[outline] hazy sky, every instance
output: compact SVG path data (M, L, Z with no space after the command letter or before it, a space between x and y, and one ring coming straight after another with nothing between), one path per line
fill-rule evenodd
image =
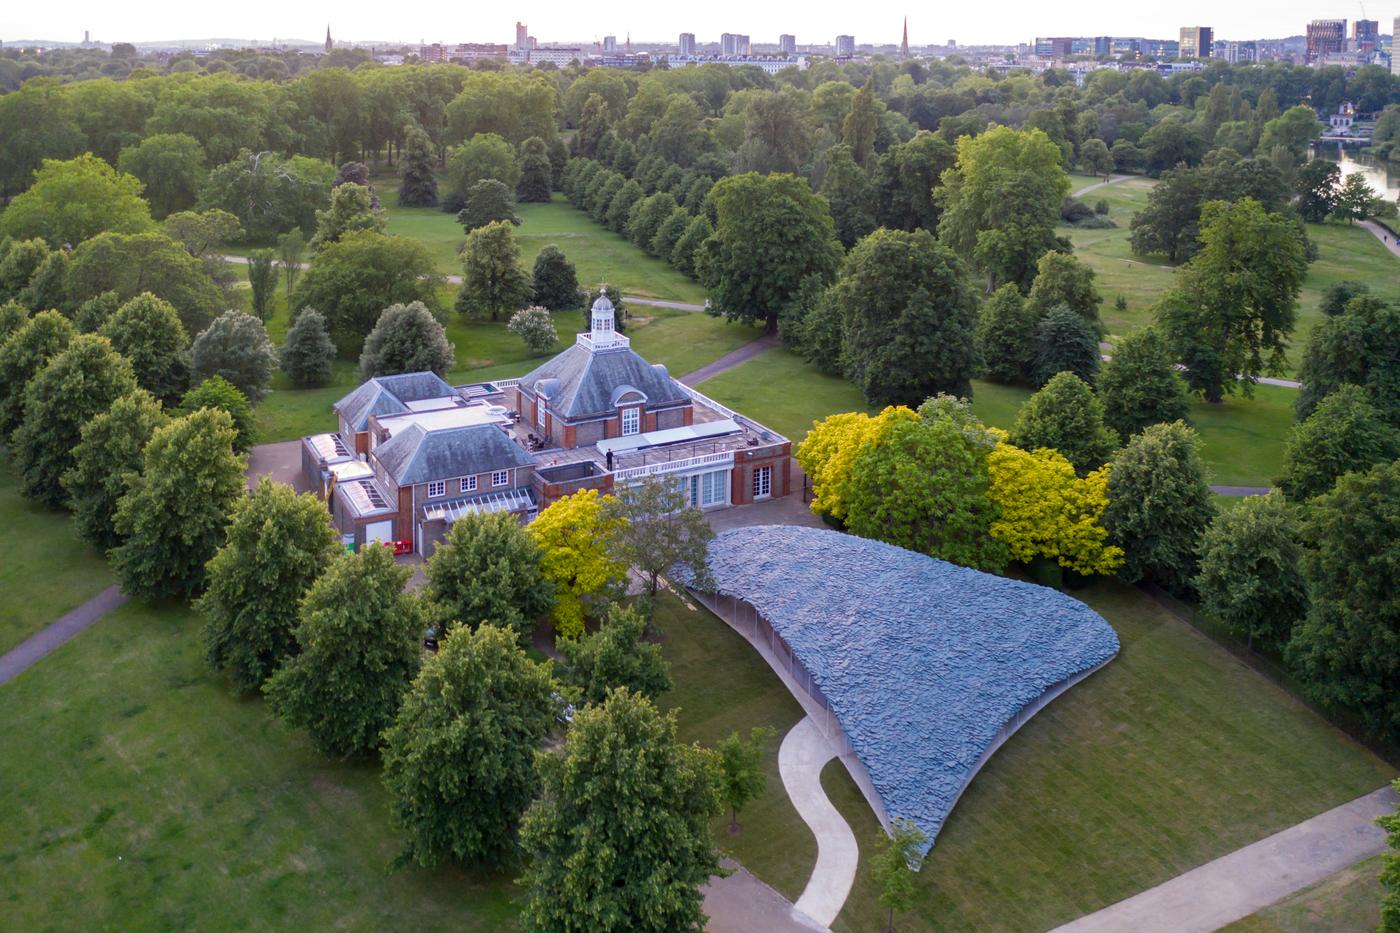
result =
M0 39L81 40L84 28L101 41L142 41L219 36L262 39L323 37L328 18L335 39L513 42L515 20L525 21L540 40L591 40L608 33L653 41L672 40L681 31L694 32L702 43L726 31L750 34L756 42L775 42L779 33L794 32L799 43L829 42L836 33L853 33L859 42L898 42L902 17L908 12L911 44L940 43L951 38L963 44L1024 41L1036 35L1109 35L1174 37L1180 25L1212 25L1219 37L1242 39L1300 34L1309 18L1359 18L1360 4L1341 0L1214 3L1198 0L1175 3L1127 3L1092 0L1070 3L1018 0L993 4L961 3L919 6L893 0L817 4L802 10L793 5L714 0L701 4L633 0L593 3L528 0L493 5L502 12L477 12L479 4L390 4L345 0L320 5L272 0L191 3L76 0L43 3L7 0L0 14ZM1400 4L1391 9L1374 6L1369 11L1387 33Z

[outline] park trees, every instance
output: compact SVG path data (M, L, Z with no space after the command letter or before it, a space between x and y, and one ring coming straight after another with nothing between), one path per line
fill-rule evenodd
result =
M532 137L522 142L520 148L520 176L516 189L516 193L522 201L529 203L544 203L550 200L553 189L553 170L549 155L547 143L539 137Z
M467 234L477 229L498 221L518 225L521 221L515 214L515 193L496 179L482 179L466 190L463 197L463 206L456 218Z
M130 362L138 384L166 405L173 405L186 390L189 374L185 354L189 339L174 308L168 303L148 293L143 293L123 304L97 331L110 340L114 348Z
M276 237L278 259L281 265L285 286L286 296L290 302L293 292L293 288L302 270L301 259L305 251L306 243L301 229L298 227Z
M1340 170L1337 163L1323 159L1313 159L1298 169L1294 189L1298 197L1297 210L1304 220L1313 223L1321 223L1329 217L1336 205L1340 183Z
M848 515L854 459L869 440L890 427L897 420L915 420L917 416L909 407L886 407L874 417L861 412L835 413L817 422L798 446L795 455L803 470L812 481L813 487L812 511L843 523Z
M779 314L792 293L809 273L829 283L834 277L842 255L827 206L802 179L787 175L761 175L752 172L722 179L712 188L709 197L717 218L713 233L701 246L694 267L702 284L709 290L716 313L747 323L763 322L769 333L775 333ZM687 241L684 235L676 251Z
M587 489L557 500L542 511L527 529L542 553L540 573L555 586L554 619L558 635L569 638L583 634L585 612L596 598L615 595L625 578L627 565L613 556L612 542L619 530L620 519L610 513L596 489Z
M297 494L290 486L262 477L251 494L234 501L225 541L207 564L208 587L195 606L206 618L203 634L207 660L213 669L226 671L235 687L243 691L257 690L296 649L293 631L298 623L298 605L313 582L323 573L337 552L337 538L326 518L325 505L312 494Z
M11 300L0 303L0 347L2 347L7 339L27 322L29 318L29 309L18 301Z
M135 144L122 149L117 164L120 172L134 176L142 183L144 196L149 203L152 216L158 220L172 213L193 208L206 173L204 152L197 139L185 133L152 134Z
M404 137L400 160L400 184L398 194L398 202L400 207L436 207L438 203L438 190L431 138L417 125L409 128Z
M557 246L550 244L541 249L534 260L532 280L533 299L535 303L553 311L577 308L580 302L579 283L574 265Z
M38 237L16 241L0 240L8 244L0 258L0 297L9 300L22 298L31 281L52 252L45 241Z
M689 219L685 228L680 237L676 242L670 255L670 262L677 270L688 276L699 278L699 273L696 264L702 245L713 235L714 229L705 213L701 213ZM829 280L829 276L818 274L820 279L824 281Z
M405 304L394 304L384 310L366 340L359 361L359 376L362 381L375 376L409 372L432 371L444 376L455 364L455 347L447 338L445 329L429 309L419 300Z
M1027 297L1028 308L1038 317L1043 317L1056 307L1064 306L1078 314L1099 333L1104 332L1097 307L1102 303L1102 298L1094 284L1095 271L1069 253L1051 250L1043 254L1037 262L1037 271Z
M837 237L848 250L877 226L875 188L869 174L854 160L850 147L844 144L838 144L828 149L825 155L825 171L822 178L821 193L828 203L835 227Z
M68 312L72 310L68 295L67 281L70 259L67 251L61 249L50 252L34 271L28 282L27 286L18 296L32 309L40 310L53 308Z
M1308 145L1321 133L1322 125L1312 107L1300 104L1289 108L1280 115L1264 124L1257 151L1270 154L1276 147L1281 147L1295 166L1306 159Z
M602 221L612 230L620 234L625 233L632 210L644 197L643 188L634 180L628 179L615 192L602 213Z
M298 651L268 680L263 689L274 712L294 728L306 729L314 746L325 755L342 758L373 753L380 745L382 732L392 723L412 678L418 670L423 618L420 603L402 590L411 572L395 563L389 548L373 545L337 557L307 590L299 606L300 619L294 632Z
M624 688L654 701L672 687L668 666L663 660L660 645L644 642L643 636L648 624L646 616L639 608L612 604L603 624L595 633L578 638L559 641L558 647L565 661L564 681L578 690L578 701L583 704L603 704L612 689Z
M95 155L87 153L66 161L46 159L28 189L14 198L0 217L0 237L9 236L16 239L41 238L52 247L74 246L103 232L130 234L146 232L154 226L148 205L141 197L142 183L133 176L121 173Z
M1384 209L1384 203L1369 185L1362 173L1354 173L1346 177L1339 189L1333 209L1333 216L1345 220L1349 223L1367 218L1377 214Z
M1031 382L1035 353L1036 315L1027 307L1025 298L1015 285L1007 284L998 289L982 303L975 333L977 350L986 367L986 379L1006 384L1022 384Z
M1098 378L1097 391L1103 405L1104 421L1124 441L1151 424L1186 420L1190 404L1184 385L1173 364L1164 341L1156 330L1150 327L1138 330L1118 340L1114 345L1111 359L1104 366Z
M470 627L488 624L515 632L522 639L528 636L535 622L553 607L554 584L544 576L541 568L543 556L533 537L510 515L469 513L456 520L427 563L427 599L443 631L460 624Z
M1081 316L1063 305L1052 308L1036 325L1031 370L1034 385L1043 386L1059 372L1071 372L1087 383L1096 382L1101 356L1096 332L1091 324Z
M717 766L713 752L677 742L675 712L662 715L644 698L624 689L612 692L604 704L577 711L560 756L537 757L543 791L524 816L520 843L531 859L522 881L527 891L522 921L527 930L626 929L647 933L702 929L705 920L700 888L719 867L708 829L709 820L720 812Z
M1302 549L1299 511L1275 491L1263 496L1251 496L1216 516L1204 534L1201 545L1200 571L1195 582L1203 608L1253 644L1270 651L1283 649L1296 623L1304 616L1308 603L1306 583L1301 572Z
M267 335L263 322L256 317L236 310L228 310L197 335L190 348L191 381L198 383L216 375L232 383L253 405L262 400L268 393L272 373L277 363L277 352Z
M1011 444L1029 451L1045 448L1056 450L1070 462L1081 477L1103 465L1118 446L1118 439L1105 423L1103 405L1090 386L1072 372L1059 372L1020 408L1008 438Z
M201 210L219 208L236 215L249 241L256 243L270 243L279 235L299 227L306 235L316 229L316 211L328 203L336 175L335 169L328 162L303 156L282 157L272 152L243 149L231 160L212 168L202 188L198 204Z
M908 819L896 818L893 822L893 830L886 843L872 860L870 872L880 891L878 901L889 910L888 923L883 933L893 933L895 913L909 908L915 902L914 867L919 861L921 848L927 837Z
M203 590L207 563L224 541L230 508L245 489L244 458L233 453L235 431L226 411L203 408L158 427L143 450L141 472L127 474L127 491L117 504L113 529L124 542L109 552L123 593L146 598L191 597Z
M557 123L558 93L553 82L541 73L470 71L463 76L461 91L446 106L447 141L478 138L484 135L497 135L513 146L531 137L553 138Z
M720 780L719 789L721 801L729 807L731 816L729 830L731 834L739 832L741 828L737 818L738 812L746 805L763 795L767 785L767 773L764 767L764 757L767 745L773 740L775 733L773 727L751 727L748 739L743 738L736 730L720 742L715 749L718 755Z
M910 141L891 146L881 155L877 171L878 195L878 218L881 226L909 230L921 228L936 232L940 213L940 209L933 192L941 183L941 174L955 165L956 154L953 146L936 134L924 131L919 133Z
M715 533L698 509L688 506L687 496L674 481L660 477L649 477L640 482L620 490L615 498L607 503L607 510L617 521L617 531L613 539L614 555L647 581L648 595L655 600L661 576L681 567L691 575L694 581L704 582L707 578L707 548Z
M1372 734L1393 742L1400 734L1400 712L1394 700L1400 693L1400 652L1394 651L1396 632L1400 630L1400 591L1393 585L1400 573L1400 461L1393 461L1342 477L1332 491L1315 499L1303 515L1303 538L1308 544L1301 560L1311 599L1305 619L1294 631L1287 653L1312 697L1327 706L1357 713Z
M1308 265L1297 225L1283 216L1267 213L1257 201L1247 197L1234 203L1208 202L1201 212L1201 251L1178 273L1178 283L1159 305L1156 313L1165 337L1187 369L1188 386L1214 403L1241 386L1246 395L1252 393L1252 382L1258 375L1279 370L1296 315L1297 300Z
M489 314L491 321L499 320L502 313L511 313L529 302L533 285L520 262L520 249L514 238L510 223L495 222L469 232L462 254L464 272L462 284L454 306L459 312L475 315Z
M1285 447L1282 468L1277 484L1291 501L1300 502L1328 492L1342 474L1353 471L1364 471L1374 464L1389 461L1400 455L1400 443L1393 425L1387 424L1370 402L1364 388L1346 383L1324 398L1307 418L1293 426Z
M428 867L447 859L473 863L509 850L519 821L540 785L534 766L535 754L553 726L556 707L548 664L531 661L517 643L516 632L488 624L476 628L462 627L448 634L415 677L392 724L384 731L384 783L390 794L394 818L406 835L402 858Z
M1006 127L997 127L979 135L958 138L956 165L943 174L943 188L935 195L944 211L939 222L940 236L952 249L986 274L992 287L1011 282L1028 290L1034 277L1037 262L1042 254L1063 245L1054 232L1062 199L1069 193L1070 182L1061 165L1061 150L1041 129L1019 131Z
M299 312L288 331L279 355L281 370L299 387L325 385L331 378L336 349L326 329L324 316L313 308L307 306Z
M537 306L530 306L515 312L511 317L507 326L508 331L521 339L529 353L537 356L549 352L558 342L558 333L548 309Z
M16 464L21 472L21 493L53 509L66 503L62 476L75 465L73 451L81 439L81 428L90 418L108 409L116 399L138 387L129 362L116 352L106 337L79 333L41 367L24 388L23 420L11 439Z
M1344 310L1319 322L1309 336L1299 371L1299 378L1303 385L1294 407L1299 419L1309 416L1322 400L1344 384L1361 386L1380 415L1394 427L1400 427L1400 357L1394 350L1400 343L1400 307L1364 294L1347 302Z
M683 207L678 207L662 220L647 247L648 251L664 260L669 260L673 255L676 245L685 233L693 216Z
M245 452L252 446L256 436L256 431L251 407L247 399L239 389L226 379L216 375L208 378L192 387L182 398L179 410L183 413L191 413L205 408L219 410L229 415L234 430L233 449L238 452Z
M158 400L145 390L139 388L117 398L106 411L96 414L81 427L79 443L73 448L73 465L61 478L79 536L95 548L105 551L122 543L114 524L117 503L126 490L127 476L142 469L144 448L155 431L169 421Z
M0 346L0 441L7 441L23 421L26 386L51 358L65 347L75 334L73 324L57 310L45 310L29 318L10 334Z
M1130 222L1132 252L1139 255L1162 254L1172 263L1182 262L1191 257L1197 249L1201 204L1204 198L1205 178L1202 172L1182 166L1164 171L1159 182L1149 192L1146 206L1134 214Z
M651 245L657 231L663 222L679 207L674 196L664 191L658 191L640 201L628 219L626 234L633 243L643 250L651 251Z
M843 367L848 377L861 389L869 405L915 404L927 396L945 391L965 397L971 395L971 379L980 367L974 336L977 314L976 298L961 261L929 233L881 230L863 239L847 257L841 275L826 297L844 312Z
M196 333L203 329L226 304L223 294L207 273L202 262L190 254L180 243L161 233L150 232L138 234L104 233L84 242L74 250L70 264L69 285L70 300L79 303L111 291L124 302L146 291L165 300L175 308L187 333Z
M334 186L330 195L330 204L325 210L316 210L316 231L308 245L313 252L330 243L338 242L346 233L362 231L383 233L387 225L384 211L379 208L367 186L353 183L345 183Z
M487 180L494 180L504 185L509 192L514 192L521 176L514 148L504 139L493 133L482 133L448 150L442 208L451 213L459 212L467 202L468 194L477 183Z
M850 109L842 124L842 142L849 148L851 156L860 167L871 167L876 157L875 147L881 104L876 100L874 92L875 79L871 76L853 98Z
M269 250L259 250L250 254L248 262L248 278L250 287L252 314L264 322L268 319L277 281L277 272L274 253Z
M1176 594L1190 593L1197 571L1200 539L1215 514L1195 432L1182 422L1149 426L1133 438L1112 458L1104 523L1109 530L1111 542L1123 550L1125 558L1120 575L1131 583L1147 578Z

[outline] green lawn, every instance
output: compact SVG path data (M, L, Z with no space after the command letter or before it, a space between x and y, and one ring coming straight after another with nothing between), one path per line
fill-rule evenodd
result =
M10 650L47 625L101 591L113 581L102 555L82 542L74 532L68 513L49 511L19 496L19 476L8 456L0 455L0 523L7 531L0 539L0 654Z
M1221 933L1327 933L1331 931L1374 931L1379 924L1380 902L1384 892L1377 878L1384 864L1384 854L1369 858L1224 928Z
M1395 771L1136 590L1108 581L1075 594L1110 620L1123 644L1118 658L1041 711L992 757L957 804L917 879L919 904L898 921L900 930L1043 930L1096 910L1248 843L1375 789L1393 777ZM851 897L835 927L839 930L877 930L885 917L866 869L880 830L843 766L833 762L823 774L823 785L857 832L863 862Z

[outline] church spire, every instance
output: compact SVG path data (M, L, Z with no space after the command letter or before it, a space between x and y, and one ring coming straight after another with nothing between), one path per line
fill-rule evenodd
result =
M907 13L904 17L903 30L903 35L901 47L901 58L906 59L909 57L908 32L907 27Z
M329 23L327 26L326 35L324 46L326 52L328 53L332 51L333 45Z

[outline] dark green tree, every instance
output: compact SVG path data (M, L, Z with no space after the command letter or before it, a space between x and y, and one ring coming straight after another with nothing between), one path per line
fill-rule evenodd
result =
M496 222L469 232L462 254L464 272L462 284L455 302L455 310L470 315L489 314L491 321L499 320L502 313L509 314L524 306L531 297L533 285L520 262L520 249L514 238L511 225L505 222Z
M564 659L564 681L577 689L579 702L585 704L603 704L611 690L622 687L654 701L672 688L668 666L662 657L660 645L644 642L643 636L648 624L646 615L637 608L614 604L609 608L606 620L595 633L577 639L559 638L557 646Z
M654 600L657 596L661 576L683 567L699 585L707 579L707 554L714 532L700 511L688 505L686 496L675 483L658 477L652 477L620 490L606 507L612 516L621 520L621 526L613 541L614 555L647 581L647 595Z
M1006 384L1027 384L1032 383L1036 346L1037 316L1027 307L1025 298L1015 285L1009 284L1001 287L984 301L980 310L975 335L978 352L985 363L987 379Z
M0 346L0 441L6 441L23 421L26 386L51 358L64 349L75 334L73 326L59 311L47 310L34 315L10 335Z
M652 254L670 262L676 247L691 221L691 214L683 207L677 207L659 224L647 248Z
M1201 206L1205 196L1205 178L1202 173L1182 166L1163 173L1160 181L1149 192L1146 207L1134 214L1130 222L1132 252L1138 255L1161 254L1174 264L1191 258L1197 249Z
M248 265L248 276L251 292L252 314L265 322L270 315L272 300L277 281L275 254L269 250L259 250L250 254Z
M70 264L69 283L70 300L79 303L113 290L123 302L147 291L170 303L177 310L187 333L199 333L227 304L223 292L208 275L202 262L193 256L179 243L162 233L153 232L133 235L107 233L81 243L74 251Z
M875 98L875 82L872 76L852 99L851 108L842 125L842 141L849 149L851 156L857 164L863 167L872 167L876 157L875 148L881 105Z
M31 281L52 252L43 239L36 237L31 239L11 241L0 262L0 300L23 299Z
M387 226L387 219L383 210L377 207L377 203L369 187L351 182L335 185L332 191L329 206L324 210L316 211L316 231L308 245L313 253L325 246L338 241L347 234L366 231L383 234Z
M521 201L528 203L544 203L550 200L553 187L553 170L546 143L538 137L532 137L521 144L520 168L521 172L516 192Z
M628 180L614 193L603 213L602 220L613 232L622 233L626 231L633 207L641 201L645 195L640 185L635 180Z
M1096 382L1102 356L1093 326L1080 315L1064 306L1057 306L1049 311L1036 325L1032 372L1035 385L1044 385L1060 372L1071 372L1089 384Z
M359 373L362 381L374 376L413 372L432 371L444 376L455 364L455 346L447 339L444 327L426 306L419 302L396 304L386 308L365 341L359 362Z
M190 349L190 378L196 384L216 375L230 382L253 404L260 402L268 394L272 374L277 364L277 352L267 335L265 326L259 318L236 310L228 310L195 337Z
M1378 412L1393 427L1400 428L1400 356L1395 349L1400 343L1400 308L1368 296L1352 300L1345 312L1320 321L1309 336L1298 375L1303 384L1295 406L1296 416L1304 419L1316 408L1321 399L1345 384L1361 385Z
M189 379L189 369L186 357L189 339L174 308L168 303L148 293L143 293L125 303L102 326L98 333L110 340L114 348L130 362L138 384L166 405L175 404L186 389Z
M464 194L464 206L456 215L466 234L497 221L518 225L521 221L515 214L515 193L501 182L494 179L484 179L472 185Z
M921 132L908 142L892 146L881 155L877 174L878 196L878 219L881 226L909 230L918 229L937 230L940 209L934 197L934 191L941 183L941 174L955 165L955 153L952 145L934 133Z
M1151 424L1187 421L1190 405L1185 385L1172 362L1165 340L1151 327L1137 330L1113 344L1111 360L1104 364L1097 381L1098 395L1103 404L1105 422L1125 441Z
M1374 464L1387 462L1400 456L1400 439L1393 425L1387 424L1370 402L1364 389L1358 385L1344 384L1321 400L1311 415L1293 427L1285 447L1281 474L1276 482L1291 501L1301 502L1329 491L1340 476L1347 472L1364 471Z
M1337 163L1323 159L1313 159L1298 169L1294 189L1298 197L1297 210L1304 220L1313 223L1320 223L1328 218L1336 205L1341 181L1340 170Z
M148 136L137 143L121 150L117 164L120 171L135 176L143 183L142 194L150 204L152 216L158 219L193 207L206 174L204 151L196 138L186 133L161 133Z
M844 144L838 144L828 149L825 155L825 172L822 179L821 192L829 206L838 239L847 250L876 228L876 191L869 175L853 158L850 147Z
M30 308L37 310L56 309L67 313L72 310L67 284L70 260L69 253L63 250L57 250L48 254L29 280L28 285L18 297Z
M1307 587L1300 568L1302 553L1299 512L1276 491L1264 496L1252 496L1217 515L1202 538L1200 571L1194 583L1204 609L1245 638L1251 648L1256 644L1270 652L1284 648L1295 624L1303 618L1308 606Z
M99 331L101 327L119 308L123 302L115 291L108 291L83 301L78 307L72 320L79 332L90 333Z
M1358 297L1371 294L1371 288L1364 282L1353 280L1343 280L1332 283L1324 291L1319 306L1320 310L1327 316L1337 316L1343 314L1352 300Z
M677 270L690 277L698 277L696 260L702 246L715 232L707 216L702 213L690 218L684 231L673 248L669 261ZM830 275L818 273L823 282L830 280Z
M8 338L27 323L29 316L29 309L24 305L16 301L11 300L0 303L0 347L2 347Z
M95 548L105 551L122 543L114 524L118 501L126 492L127 477L140 471L143 465L143 450L156 430L169 422L160 402L144 389L137 389L115 400L108 410L92 417L80 428L80 440L73 450L73 466L61 478L74 518L74 526L80 537Z
M400 184L398 194L399 207L422 207L430 208L438 206L438 188L435 168L436 160L433 153L431 138L419 126L413 126L406 132L402 146L400 164Z
M1067 307L1082 317L1101 335L1104 329L1097 309L1103 300L1094 284L1095 271L1066 252L1048 251L1038 261L1036 274L1027 297L1028 308L1040 319L1057 306Z
M736 835L741 829L736 815L744 806L762 796L767 787L767 772L764 765L766 746L776 737L773 727L752 727L746 740L736 730L716 745L720 766L720 798L731 810L729 832Z
M675 198L668 192L660 191L641 200L634 208L627 225L626 233L629 239L640 248L650 251L652 242L659 227L678 207Z
M532 282L534 303L553 311L576 309L581 301L580 288L574 265L557 246L550 244L541 249L534 260Z
M1072 372L1060 372L1027 400L1018 413L1008 437L1010 443L1027 451L1047 448L1057 450L1073 465L1080 477L1101 467L1119 446L1117 435L1105 425L1103 405L1090 386Z
M312 307L306 307L299 312L287 333L285 342L279 354L281 370L299 387L309 387L323 385L330 381L337 350L326 329L324 317Z
M539 547L512 516L501 514L468 513L455 522L427 563L427 601L444 632L461 623L473 628L485 624L511 630L522 640L528 637L536 621L553 608L553 584L541 576Z
M242 453L250 449L256 439L256 429L251 407L246 398L232 383L220 376L212 376L191 388L181 399L180 412L187 414L204 409L212 409L222 411L228 415L235 432L232 444L235 451Z

